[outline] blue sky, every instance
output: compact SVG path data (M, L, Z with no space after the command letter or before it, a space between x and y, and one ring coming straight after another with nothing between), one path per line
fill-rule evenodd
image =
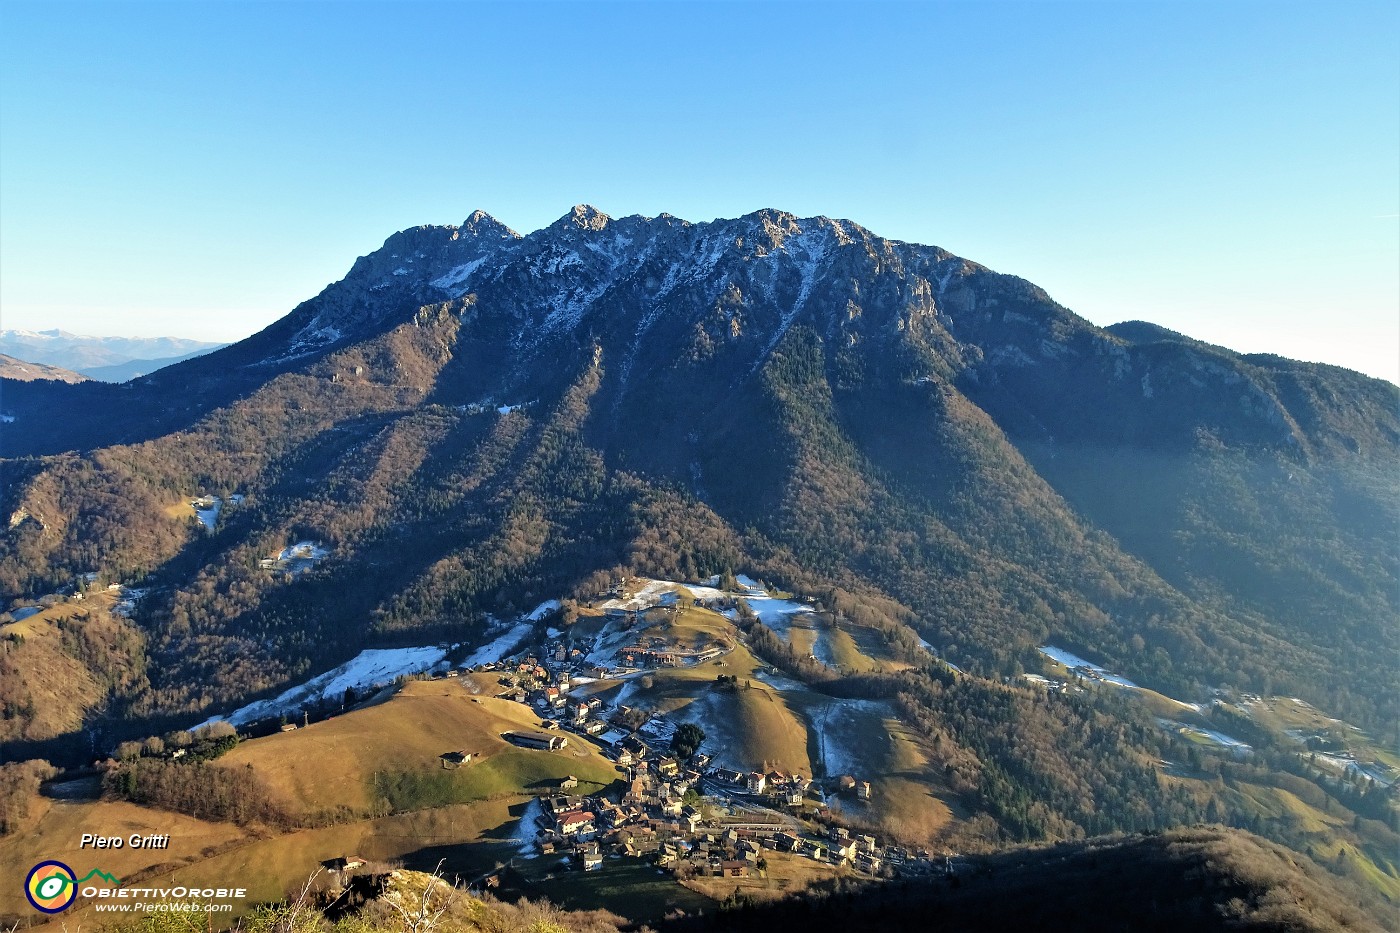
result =
M934 244L1042 285L1059 301L1100 325L1140 317L1243 351L1266 351L1400 377L1400 4L1250 2L808 3L281 3L27 4L0 0L0 327L235 340L259 329L336 279L395 230L423 223L457 223L480 207L523 233L547 224L583 201L614 215L669 212L697 222L767 207L853 219L885 236Z

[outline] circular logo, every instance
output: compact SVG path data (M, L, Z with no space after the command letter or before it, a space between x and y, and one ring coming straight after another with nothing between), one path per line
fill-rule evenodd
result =
M28 873L25 883L25 894L30 904L39 911L51 914L58 913L68 908L77 897L76 875L65 863L49 860L35 865Z

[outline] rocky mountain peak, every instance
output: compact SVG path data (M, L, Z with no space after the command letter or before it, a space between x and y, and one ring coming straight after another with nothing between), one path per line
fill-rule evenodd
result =
M520 235L512 229L484 211L477 208L461 225L460 230L480 238L518 239Z
M752 225L756 233L760 233L771 249L779 249L788 237L801 233L803 229L802 224L796 216L784 211L773 209L763 209L744 216L742 219Z
M603 230L613 218L588 204L580 204L574 206L570 212L553 225L554 227L571 226L584 230L597 232Z

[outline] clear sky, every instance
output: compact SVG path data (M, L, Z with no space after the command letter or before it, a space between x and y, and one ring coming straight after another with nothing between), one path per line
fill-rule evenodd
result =
M613 215L669 212L697 222L767 207L854 219L881 235L932 244L1040 284L1062 303L1098 324L1144 318L1224 346L1339 364L1400 381L1400 4L1255 2L807 3L273 3L33 4L0 0L0 327L233 340L256 331L320 290L397 229L424 223L458 223L477 207L528 233L585 201Z

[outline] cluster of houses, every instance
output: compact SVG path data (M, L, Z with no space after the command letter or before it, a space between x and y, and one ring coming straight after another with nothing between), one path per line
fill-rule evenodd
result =
M538 797L534 844L540 854L568 859L585 870L596 870L607 856L642 858L687 877L744 877L766 867L765 851L785 852L826 863L845 864L869 874L926 872L936 867L932 854L880 843L870 836L853 836L844 828L832 828L829 836L815 836L800 829L805 823L768 806L791 810L825 794L809 777L780 770L743 772L713 765L710 756L698 753L683 761L664 748L653 748L644 730L657 725L654 720L635 733L611 724L592 737L622 768L627 777L620 795L569 796L577 782L571 778L562 783L559 794ZM705 804L723 797L741 799L750 812L743 816L706 819ZM566 727L589 734L588 724L601 721L598 708L585 702ZM558 730L511 734L510 739L520 744L564 738ZM869 784L844 775L837 787L869 800ZM830 819L831 813L822 807L816 811Z
M767 853L780 852L831 864L843 864L870 875L931 873L944 863L928 851L878 842L874 836L855 834L845 827L831 826L823 836L804 831L796 821L761 814L705 820L698 790L700 774L690 767L674 780L665 780L650 769L633 769L627 789L618 801L602 796L552 795L537 798L539 806L534 843L540 855L565 858L586 871L596 870L608 856L644 859L684 877L745 877L767 869Z
M800 774L794 774L779 770L743 772L717 767L710 776L716 783L733 791L741 792L773 802L793 807L803 806L809 791L820 798L824 797L822 791L809 779Z
M780 770L738 771L716 766L705 753L683 761L669 751L675 724L659 716L640 715L624 706L611 710L597 697L570 695L570 690L593 678L615 677L636 669L694 662L693 653L656 639L638 640L614 651L614 667L597 667L580 649L554 641L535 654L489 663L475 669L498 672L502 697L535 707L541 719L540 730L507 732L506 739L520 746L552 751L568 747L567 731L585 737L614 759L627 778L616 797L572 795L577 782L567 778L555 794L538 797L538 816L532 816L533 846L539 854L568 860L586 870L596 870L608 856L646 859L683 876L744 877L766 867L765 852L780 852L851 867L870 874L932 871L937 860L927 852L880 844L871 836L853 836L839 826L822 835L807 831L795 807L832 818L823 805L826 791L806 776ZM749 812L742 816L706 819L706 793L713 804L724 798L741 800ZM869 801L870 783L846 774L826 789ZM711 657L730 648L718 643L707 648ZM471 761L464 751L465 761L443 762L447 768Z
M779 770L742 772L717 767L707 775L715 782L735 791L762 798L768 803L796 807L803 806L809 797L822 804L826 799L826 790L802 775ZM836 779L834 791L853 796L859 801L870 802L873 792L869 781L859 780L850 775L841 775Z

